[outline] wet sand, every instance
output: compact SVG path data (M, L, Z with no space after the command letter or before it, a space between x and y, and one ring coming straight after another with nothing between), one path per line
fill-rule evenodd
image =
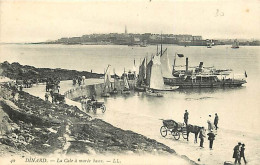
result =
M133 118L140 118L140 120L144 120L144 116L140 116L137 114L133 116L131 115L122 116L122 114L116 114L114 113L110 115L106 114L106 117L102 117L102 115L96 115L92 117L101 117L106 121L116 126L126 130L131 130L138 133L142 134L148 137L156 140L174 149L180 155L186 155L189 159L193 160L197 163L201 164L218 165L223 165L225 161L229 161L233 162L234 160L232 157L233 153L233 149L235 145L239 142L246 143L246 149L245 154L249 165L254 165L259 164L260 158L260 146L259 144L260 138L259 134L229 130L221 128L217 131L215 131L216 135L216 139L213 145L213 150L209 150L209 141L205 137L204 148L199 148L199 138L197 144L194 144L194 135L190 133L190 141L188 142L181 137L180 140L174 140L174 138L169 135L165 138L160 135L159 130L162 125L162 122L155 118L153 119L146 120L147 121L146 125L154 125L154 123L158 123L156 127L149 127L141 126L137 127L136 124L131 123L131 120L126 119ZM25 89L30 93L36 96L43 98L44 94L43 90L44 86L39 86L29 89ZM68 90L73 87L70 81L66 81L61 83L61 88L64 92ZM67 100L67 104L78 105L76 106L81 107L80 103L74 102L70 100ZM103 80L93 80L95 79L89 81L89 83L97 83Z
M167 164L174 164L176 163L186 165L195 163L186 158L181 158L173 153L176 151L166 146L144 136L135 133L131 131L125 131L115 127L99 119L93 119L89 122L85 121L83 128L86 131L80 131L81 127L75 127L70 131L74 131L70 136L79 133L87 133L89 140L79 140L77 136L74 136L74 138L68 138L68 140L62 149L56 148L56 144L53 144L53 146L48 146L49 148L45 154L45 148L41 148L42 144L37 144L38 148L30 148L29 150L32 154L37 155L41 153L46 156L47 152L50 157L58 155L53 154L49 155L51 153L54 151L59 153L59 157L64 154L64 149L66 149L67 157L73 156L73 158L81 157L87 153L89 157L95 155L95 158L100 157L105 157L101 155L106 155L107 157L102 159L111 159L116 157L110 153L116 154L123 162L123 164L133 164L130 160L132 157L138 161L134 164L142 164L145 162L152 162L151 160L155 160L162 162L167 162ZM67 107L71 107L66 105L52 105L40 99L40 98L31 96L27 93L21 92L19 98L19 99L14 105L11 101L2 99L1 101L5 106L7 102L12 107L18 110L16 104L19 106L23 105L26 111L29 109L35 111L33 107L40 110L47 111L44 109L53 109L62 108L67 111ZM42 99L42 94L44 94L45 85L40 84L33 87L25 89L25 91L36 91L36 93L32 92L35 96L40 95ZM147 157L151 157L153 159L140 161L143 156ZM17 151L17 157L12 157L18 159L25 156L24 154L20 155ZM78 119L73 120L73 115L68 118L73 122L80 122L76 120ZM63 117L55 113L51 115L57 115L57 121ZM8 148L2 151L5 153L12 152ZM66 128L63 137L68 137L67 130ZM37 132L40 133L39 138L46 135L41 134L44 132ZM29 129L29 133L31 133L30 128L28 127L26 128ZM169 162L169 157L173 162ZM36 108L37 104L40 106ZM33 127L34 131L37 129ZM6 160L4 158L1 162ZM34 136L38 136L35 133ZM44 141L45 138L41 139ZM72 101L71 103L76 103ZM72 130L75 128L77 130ZM46 104L46 107L43 105Z

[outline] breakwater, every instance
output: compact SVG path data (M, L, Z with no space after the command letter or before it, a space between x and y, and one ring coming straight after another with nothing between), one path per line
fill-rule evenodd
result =
M84 85L80 85L82 86L75 87L69 90L64 93L65 97L72 100L76 98L78 98L82 96L86 96L89 97L93 95L98 96L100 96L104 88L104 83L99 83L101 84ZM117 89L119 93L124 89L124 84L123 80L118 80L120 81L112 82L111 85L111 89L117 88L115 89ZM132 91L134 89L135 81L136 80L129 80L129 86Z

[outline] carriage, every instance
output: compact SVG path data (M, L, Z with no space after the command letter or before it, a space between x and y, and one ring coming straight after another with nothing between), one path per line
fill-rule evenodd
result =
M181 133L184 139L188 139L187 131L186 126L183 125L183 123L179 123L173 120L163 120L163 125L160 129L160 132L162 137L166 137L169 131L169 133L175 138L173 139L179 140L180 136Z
M99 102L96 100L92 101L94 100L88 100L86 104L86 111L88 112L92 110L93 110L94 113L96 113L98 108L100 108L102 111L103 114L106 110L106 107L104 103L105 102Z
M61 104L64 103L65 103L65 95L64 95L57 93L53 93L51 94L53 99L52 100L53 103L57 103L57 102Z

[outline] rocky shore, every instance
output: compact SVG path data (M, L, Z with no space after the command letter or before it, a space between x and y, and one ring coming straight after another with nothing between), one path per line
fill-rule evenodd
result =
M1 87L1 110L5 112L7 120L2 124L10 127L2 130L5 132L1 139L0 138L1 143L8 145L22 151L28 152L32 154L49 154L57 152L69 154L72 153L86 153L91 154L96 153L100 154L111 153L149 153L172 154L176 152L174 150L156 141L131 131L125 131L99 119L93 119L92 121L90 116L81 111L77 107L64 104L60 104L56 105L33 96L25 92L19 92L19 99L15 102L11 97L11 90L3 84ZM65 139L67 135L69 138Z
M127 130L123 130L112 125L100 119L94 119L89 115L81 111L78 107L65 104L54 104L48 101L45 101L26 92L20 90L17 98L12 96L13 89L10 83L2 83L0 86L0 114L1 130L0 141L1 145L0 150L0 156L19 156L23 157L27 155L54 155L58 154L67 155L79 155L83 154L94 155L105 155L109 154L124 155L159 155L163 156L177 157L188 164L197 164L190 160L184 156L179 157L174 150L167 146L154 140L140 134ZM82 72L59 69L37 68L30 66L23 66L17 63L11 63L5 62L1 64L1 76L5 76L11 79L17 79L32 78L31 74L37 75L37 80L44 80L50 76L58 77L62 80L70 79L77 75L86 73ZM102 75L89 72L87 78L100 77Z
M99 78L103 76L103 74L91 73L92 72L81 71L62 69L56 68L58 69L42 68L36 68L32 66L24 65L20 65L19 63L15 62L11 64L6 61L2 63L0 63L0 73L1 75L9 78L15 80L31 80L34 82L38 81L41 82L45 82L49 78L59 78L60 81L65 80L71 80L77 76L84 76L87 78Z

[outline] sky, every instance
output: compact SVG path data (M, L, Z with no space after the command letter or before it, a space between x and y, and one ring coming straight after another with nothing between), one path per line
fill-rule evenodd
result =
M132 1L120 0L114 0L110 1L106 0L73 0L51 0L0 0L0 42L38 42L58 39L62 37L68 37L81 36L85 34L100 33L124 33L126 24L129 33L155 33L182 34L201 35L204 39L209 38L222 38L225 39L232 38L260 39L260 1L258 0L170 0L158 1L160 0L136 0Z

